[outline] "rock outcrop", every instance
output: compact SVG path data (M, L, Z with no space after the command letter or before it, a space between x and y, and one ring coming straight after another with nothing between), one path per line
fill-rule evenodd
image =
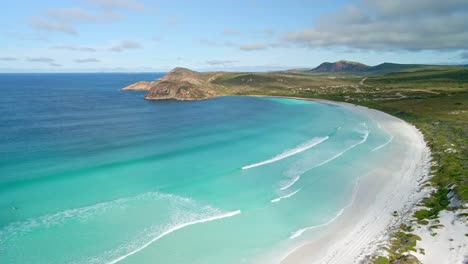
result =
M124 90L137 90L141 91L148 90L158 82L156 81L139 81L141 82L134 83L123 88L121 89Z
M191 83L186 81L174 80L170 81L160 81L149 90L144 99L151 100L176 99L177 100L200 100L209 98L214 96L216 94L214 92L207 89L203 88L203 86L198 87Z
M143 81L132 84L122 89L123 90L148 90L147 94L145 95L145 99L150 100L164 100L168 99L183 100L200 100L209 98L215 96L216 94L213 88L213 84L209 82L204 74L184 68L177 67L160 79L152 82Z

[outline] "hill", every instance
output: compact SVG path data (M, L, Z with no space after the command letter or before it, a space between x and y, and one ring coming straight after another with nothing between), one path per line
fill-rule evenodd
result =
M321 64L317 67L309 71L316 72L361 72L367 70L370 66L357 62L348 61L344 60L340 60L340 61L332 63L328 62L325 62Z
M461 66L449 66L406 64L385 63L372 67L364 65L367 69L349 74L345 72L313 72L304 69L278 72L261 73L239 72L206 72L202 73L179 67L172 70L158 81L143 81L127 86L122 90L143 90L148 91L144 99L151 100L170 99L183 100L200 100L223 95L271 95L280 96L319 97L342 96L349 99L364 96L378 97L382 100L401 97L401 94L410 92L425 93L435 92L439 90L462 90L467 88L468 78L468 68ZM348 65L354 65L353 70L363 69L361 64L344 63ZM366 101L369 98L361 98Z
M180 100L197 100L206 99L212 97L216 94L211 85L204 74L184 68L178 67L172 70L159 80L150 82L142 81L133 84L121 89L124 90L144 90L148 91L144 99L151 100L173 99Z

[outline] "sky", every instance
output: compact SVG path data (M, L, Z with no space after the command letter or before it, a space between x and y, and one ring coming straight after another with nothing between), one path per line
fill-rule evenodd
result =
M385 62L433 64L468 64L468 0L379 0L295 1L258 0L216 1L173 0L169 1L127 0L16 0L2 2L2 15L0 19L0 72L164 72L178 66L202 71L217 70L236 71L261 71L296 68L312 68L325 61L332 62L343 59L375 65Z

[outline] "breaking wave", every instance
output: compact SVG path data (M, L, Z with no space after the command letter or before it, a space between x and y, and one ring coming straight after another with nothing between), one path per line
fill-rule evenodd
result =
M295 171L294 175L296 176L292 177L292 180L287 182L288 183L284 185L279 189L284 190L285 190L291 187L292 186L300 179L301 175L308 171L313 169L324 165L330 162L346 153L348 151L367 141L370 132L365 124L362 125L366 128L366 130L362 132L362 135L361 140L354 144L346 148L340 152L329 158L319 163L312 166L312 167L304 168Z
M282 196L279 197L271 200L272 203L274 203L278 202L283 199L289 198L291 197L300 191L300 189L297 190L289 194Z
M306 231L322 227L329 225L339 218L344 212L344 210L351 206L354 202L356 197L359 180L360 179L356 180L356 181L353 189L351 201L345 206L339 210L335 216L326 222L322 224L312 226L303 228L296 231L291 234L290 239L294 239L301 236Z
M270 159L260 162L252 164L242 167L243 171L244 170L260 166L278 161L297 154L309 149L329 139L329 135L324 137L317 137L298 146L292 149L288 150L287 150L276 156Z
M373 152L384 147L390 143L391 143L394 137L393 136L392 134L387 141L383 144L371 150Z
M174 225L167 228L163 231L158 234L154 237L123 255L112 260L106 263L111 264L117 263L121 261L130 256L135 254L149 246L153 243L162 238L176 231L185 227L201 223L213 221L234 216L242 212L239 210L212 216L210 217L202 218L187 222Z

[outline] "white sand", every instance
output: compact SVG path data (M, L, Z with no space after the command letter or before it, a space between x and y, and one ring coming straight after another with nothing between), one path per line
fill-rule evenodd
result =
M443 211L439 214L440 225L441 223L445 227L438 229L430 229L430 225L435 225L438 223L432 223L424 227L419 228L413 232L421 237L422 241L418 242L417 247L424 249L425 254L417 253L413 253L423 264L437 264L448 263L446 264L464 263L465 259L468 260L468 238L464 235L468 233L468 225L465 218L457 217L457 214L467 211L459 210L455 212Z
M285 258L279 261L283 264L312 263L360 263L366 256L375 252L388 238L391 227L397 226L406 219L412 208L427 192L422 190L419 184L428 177L430 153L424 141L422 134L413 126L397 118L381 112L363 107L339 103L338 105L348 108L352 111L357 111L367 115L380 123L382 127L394 137L394 141L408 146L400 154L395 156L384 165L371 171L367 174L362 176L359 182L353 203L345 209L342 215L329 225L318 230L314 234L314 240L293 250ZM398 211L399 217L392 216L393 211Z

